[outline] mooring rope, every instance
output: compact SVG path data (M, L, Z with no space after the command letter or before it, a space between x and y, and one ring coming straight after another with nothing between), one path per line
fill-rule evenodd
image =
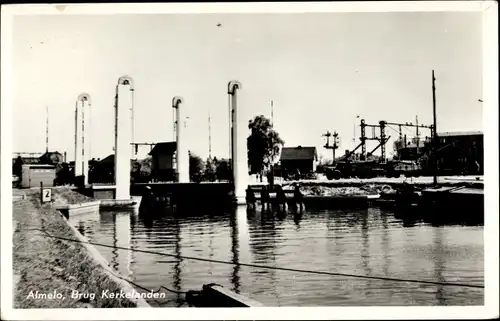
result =
M158 290L154 291L156 290L149 289L134 282L116 273L111 269L112 270L108 269L105 270L111 273L118 278L123 280L139 288L148 292L157 293L158 293L163 289L169 292L176 294L186 294L189 292L187 291L179 291L171 289L165 286L161 285ZM47 236L55 238L59 238L53 236L48 233L43 229L37 228L29 228L27 229L23 228L23 230L28 231L40 231L44 233L46 235L40 235L43 236ZM173 301L171 300L167 300L166 302ZM85 242L81 242L80 240L80 243L87 243ZM159 303L157 299L155 301ZM172 263L176 263L177 261L176 262L172 262ZM130 249L133 250L135 249Z
M79 240L55 236L43 231L46 234L41 236L47 236L52 238L81 243L110 248L133 251L142 253L153 254L162 256L173 257L180 259L194 260L208 262L231 265L236 265L256 268L286 271L333 276L342 276L346 277L368 279L399 282L414 283L428 284L446 286L453 286L462 287L479 288L484 289L484 285L477 285L461 283L429 281L425 280L406 279L377 276L358 275L354 274L346 273L319 271L290 268L278 267L245 263L237 263L226 261L179 255L163 253L153 251L128 248L119 246L115 246L93 242L84 242Z

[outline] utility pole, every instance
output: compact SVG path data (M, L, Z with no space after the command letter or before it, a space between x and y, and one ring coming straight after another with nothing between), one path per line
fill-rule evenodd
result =
M336 157L336 148L337 150L339 146L338 139L338 134L335 130L333 134L329 131L322 135L327 138L327 141L325 145L324 144L324 148L333 150L333 160L332 164L335 164ZM333 135L333 145L330 145L330 137L332 137Z
M209 137L209 159L211 159L212 158L211 149L212 151L211 146L211 117L210 112L209 110L208 117L208 123L209 135L208 139Z
M435 80L434 70L432 70L432 82L433 104L433 138L434 160L433 164L434 166L434 174L433 181L434 185L437 185L437 172L438 170L437 165L438 161L437 154L437 147L438 143L437 134L437 128L436 123L437 125L436 116L436 109Z
M274 110L273 109L273 101L272 99L270 103L271 109L271 124L272 128L274 126L273 115Z
M416 115L416 153L418 158L419 152L419 139L420 141L419 134L420 136L419 132L418 119L418 115Z
M333 164L335 164L335 159L336 159L335 155L335 151L338 147L338 133L335 131L333 135Z
M131 138L132 142L135 142L135 120L134 115L135 95L135 90L133 89L131 89L132 100L131 109L130 108L131 114ZM135 147L133 147L132 156L133 159L137 160L138 149L138 145L135 145Z
M272 132L271 135L271 159L270 170L271 174L268 176L271 178L271 182L268 182L268 183L272 189L274 185L274 137ZM273 100L270 101L271 113L271 129L274 130L274 111Z
M46 106L46 153L48 153L49 149L48 150L49 138L49 121L48 110L48 106Z

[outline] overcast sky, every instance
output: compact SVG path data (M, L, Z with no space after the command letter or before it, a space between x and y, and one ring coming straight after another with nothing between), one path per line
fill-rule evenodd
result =
M287 146L316 146L321 154L331 157L331 151L323 150L324 138L320 136L327 130L336 130L342 139L341 150L351 149L356 114L371 124L383 120L394 122L414 122L416 114L422 124L432 124L431 69L436 72L438 131L457 131L482 130L482 68L482 13L420 13L223 14L206 14L67 16L18 16L14 18L13 41L14 76L13 127L14 133L13 152L43 152L45 148L45 109L49 107L49 149L68 152L68 159L74 160L74 112L76 97L83 92L88 92L92 99L92 118L91 157L102 158L112 153L114 117L113 103L116 83L120 76L128 75L135 79L135 141L146 142L169 141L173 139L171 98L177 95L184 96L190 119L189 147L193 152L203 157L208 156L208 115L210 110L212 121L212 155L220 157L228 156L228 113L227 82L235 78L243 84L240 104L249 116L270 115L270 100L274 100L274 124ZM389 129L388 134L395 138L396 133ZM391 141L387 151L393 151Z

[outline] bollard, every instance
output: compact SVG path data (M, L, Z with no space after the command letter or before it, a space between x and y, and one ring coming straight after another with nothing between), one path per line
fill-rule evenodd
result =
M295 184L294 191L294 203L296 207L296 211L301 213L304 211L303 194L301 193L299 184Z
M268 189L266 186L263 186L261 192L261 200L262 210L267 212L270 201L270 197Z
M286 196L282 187L278 185L277 187L276 198L277 203L278 207L278 211L286 212L287 210L287 203Z
M255 209L255 205L256 199L254 193L250 187L248 187L246 191L246 202L249 209Z

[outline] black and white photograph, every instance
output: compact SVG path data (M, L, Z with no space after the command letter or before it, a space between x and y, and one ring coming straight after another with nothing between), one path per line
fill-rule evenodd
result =
M255 319L492 318L498 315L498 6L492 1L416 2L100 4L2 5L1 204L2 208L2 320L50 319Z

